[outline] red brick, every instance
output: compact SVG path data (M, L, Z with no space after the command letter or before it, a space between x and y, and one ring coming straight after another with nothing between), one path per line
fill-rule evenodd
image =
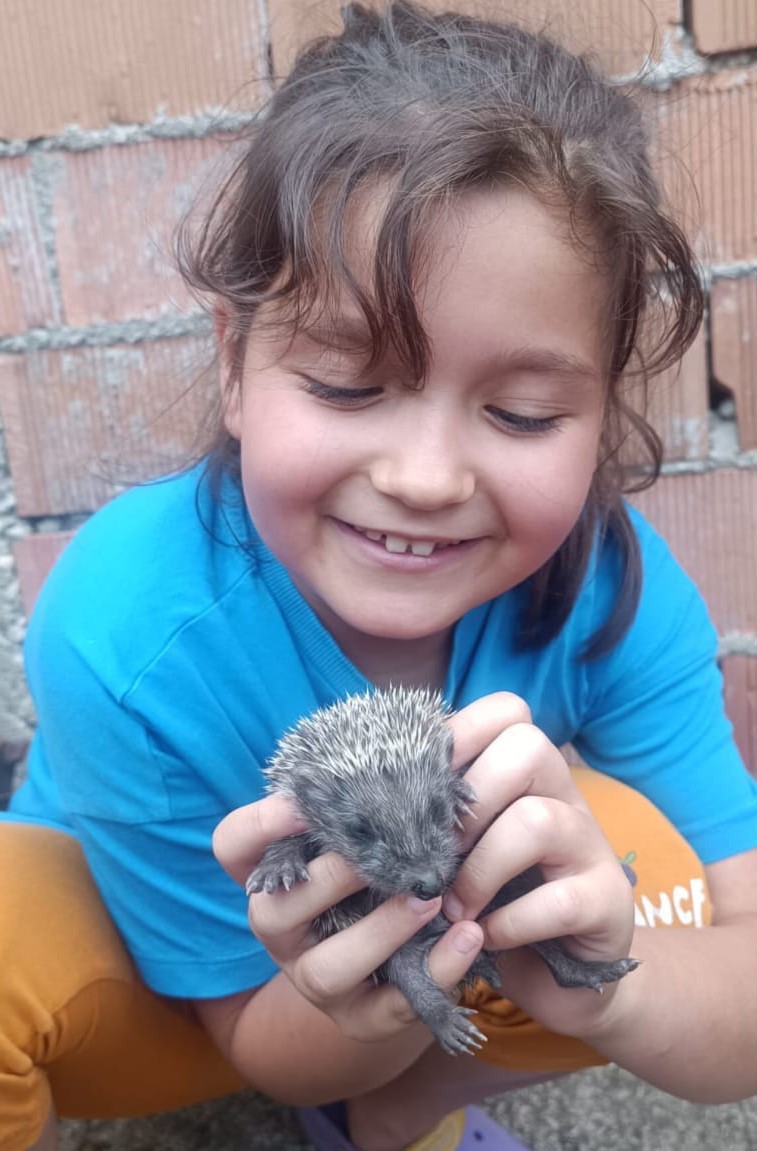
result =
M667 540L676 556L698 585L707 602L714 622L720 633L756 634L757 630L757 596L755 592L755 575L757 571L757 469L724 469L695 474L666 475L650 490L634 496L633 501Z
M224 0L220 3L197 0L67 0L3 0L3 34L0 38L0 137L25 139L56 134L71 123L86 129L102 128L111 123L143 123L160 115L177 116L222 108L233 98L243 95L245 104L254 105L266 90L266 52L261 28L259 0Z
M726 708L734 728L735 738L748 769L757 777L757 658L744 656L728 656L722 662Z
M757 449L757 278L744 278L735 280L722 280L713 285L711 297L712 362L714 377L734 392L739 442L742 450Z
M13 543L12 549L20 585L22 601L27 617L30 616L39 591L58 557L73 536L74 532L56 532L23 537Z
M55 159L53 181L53 203L62 300L66 322L76 325L123 320L133 317L155 318L191 308L191 299L172 264L171 237L178 220L192 204L197 191L215 183L214 175L228 169L229 139L207 138L151 141L88 151L60 153Z
M683 81L657 100L658 138L658 166L675 213L694 242L701 260L717 263L757 258L757 66L719 72Z
M193 337L128 345L31 352L24 356L0 356L0 409L19 514L33 516L91 511L107 500L123 484L164 473L181 465L206 417L207 406L216 389L215 372L201 370L210 362L209 343Z
M709 54L737 51L757 46L757 8L752 0L691 0L691 29L698 52Z
M49 280L48 270L41 230L30 181L30 160L26 157L0 159L0 336L15 335L30 327L43 326L58 320L57 308Z
M538 30L545 29L549 35L575 50L594 52L604 68L614 74L623 75L637 71L650 56L658 57L667 29L681 20L680 0L510 0L504 5L501 0L459 0L453 5L447 0L429 0L427 7L444 12L451 8L471 14L497 19L510 18ZM339 16L341 0L307 0L294 3L290 0L269 0L269 5L274 68L278 76L284 75L290 67L297 50L314 36L337 32L342 28Z

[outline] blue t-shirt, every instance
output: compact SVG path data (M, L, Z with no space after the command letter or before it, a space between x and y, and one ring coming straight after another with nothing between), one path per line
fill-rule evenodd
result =
M245 897L211 856L211 832L225 813L262 795L262 769L279 736L303 714L370 685L337 645L255 532L239 495L229 481L222 505L216 505L197 470L120 496L88 521L62 555L40 596L26 641L27 675L40 722L30 753L29 774L5 818L40 822L72 832L80 839L106 902L145 980L158 992L185 997L218 997L255 986L271 978L276 966L248 931ZM643 560L643 593L633 626L610 654L587 664L577 659L587 640L605 619L617 592L617 557L609 543L597 552L566 626L555 640L540 650L521 652L514 641L526 591L524 585L470 612L457 624L445 693L455 709L497 689L513 691L529 702L535 723L558 745L571 741L588 764L637 788L655 802L707 863L757 846L757 786L740 761L723 708L714 631L699 595L656 533L634 512Z

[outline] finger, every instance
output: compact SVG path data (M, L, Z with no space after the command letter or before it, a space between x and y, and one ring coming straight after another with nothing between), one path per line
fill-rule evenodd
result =
M413 1027L420 1029L422 1025L401 992L391 984L373 985L364 985L328 1012L344 1036L364 1042L381 1042Z
M269 844L279 839L304 831L307 825L288 799L273 795L236 809L223 818L214 830L212 842L213 852L221 865L241 887Z
M364 985L350 996L346 995L336 1002L330 1013L339 1021L340 1030L359 1038L373 1040L385 1038L417 1022L418 1018L410 1003L398 989L388 984L377 988ZM447 994L454 994L479 952L483 941L483 931L477 923L454 924L429 953L429 969L433 979Z
M308 862L310 881L297 883L288 891L281 889L270 893L262 892L251 895L248 904L248 915L251 928L258 939L270 949L279 936L292 936L295 947L308 936L312 922L316 917L366 886L365 880L358 876L343 857L335 852L329 852ZM277 952L281 955L281 947L277 942Z
M477 797L473 816L463 817L462 850L468 851L500 813L520 797L529 795L549 797L560 800L588 813L588 806L574 783L568 766L559 750L540 729L529 723L515 723L498 735L475 760L464 777Z
M607 868L546 882L524 896L490 914L481 922L485 935L485 946L494 950L508 949L543 940L572 938L576 943L575 950L585 958L615 958L629 946L632 932L633 915L631 886L613 880L607 885ZM603 899L597 899L597 890L606 892Z
M448 722L454 737L453 768L458 769L474 760L500 733L513 724L530 722L531 716L528 706L524 700L512 693L506 692L497 692L478 699L453 715Z
M413 897L391 898L368 915L305 951L297 961L294 974L298 988L312 1002L325 1009L354 990L355 986L366 980L397 950L439 913L441 900L422 901Z
M432 979L446 992L451 993L456 990L483 947L484 941L484 930L480 924L469 921L454 923L429 953L428 964Z
M451 919L474 919L506 883L515 889L523 872L539 863L546 879L588 870L604 859L615 858L601 830L589 813L558 800L542 796L525 795L517 799L499 814L475 845L463 864L450 891L445 897L445 910Z

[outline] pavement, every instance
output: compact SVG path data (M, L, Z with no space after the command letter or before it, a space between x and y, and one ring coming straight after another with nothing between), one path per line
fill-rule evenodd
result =
M705 1105L685 1102L659 1091L613 1066L580 1072L560 1080L523 1089L487 1101L487 1110L534 1151L757 1151L757 1097L735 1104ZM62 1124L61 1151L311 1151L311 1145L301 1136L294 1113L249 1091L212 1104L205 1104L153 1118L115 1121L67 1121Z

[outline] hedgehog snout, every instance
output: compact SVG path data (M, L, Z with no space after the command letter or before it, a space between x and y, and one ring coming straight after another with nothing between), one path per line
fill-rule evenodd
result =
M430 869L426 872L418 875L412 884L410 889L412 894L427 900L432 899L442 894L446 888L447 884L446 878L435 869Z

